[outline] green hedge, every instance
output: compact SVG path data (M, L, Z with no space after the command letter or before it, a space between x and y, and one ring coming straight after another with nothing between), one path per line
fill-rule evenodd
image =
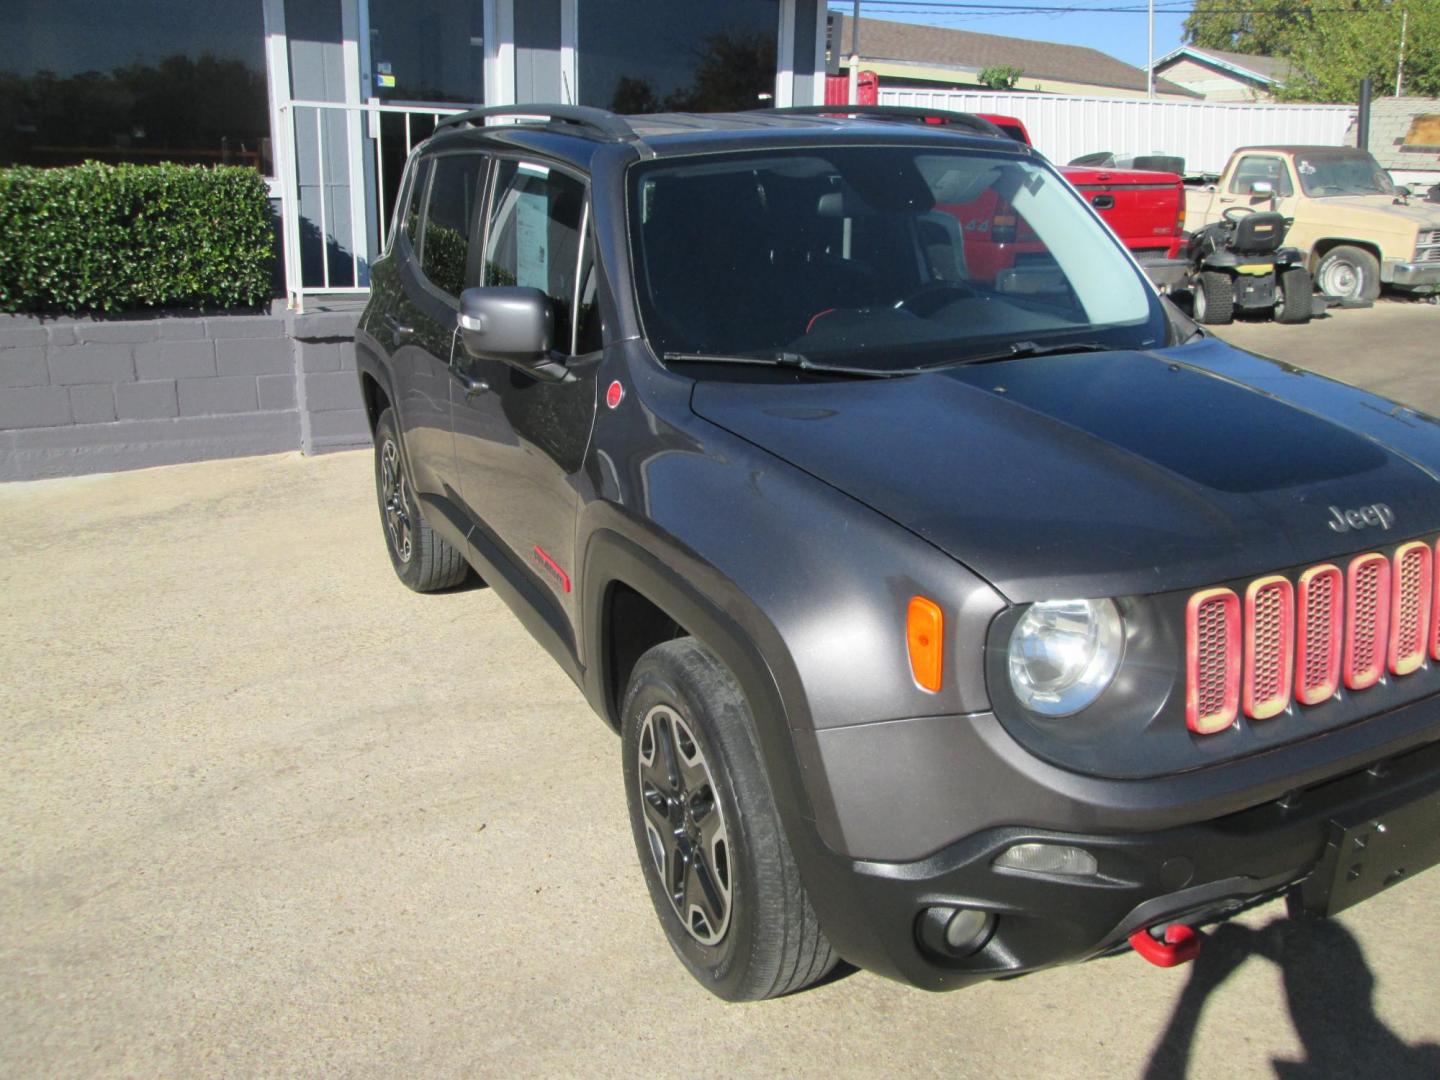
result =
M0 311L92 310L109 312L158 307L220 308L261 305L269 300L273 256L271 214L265 182L253 168L172 165L106 165L93 162L74 167L47 169L20 167L0 170Z

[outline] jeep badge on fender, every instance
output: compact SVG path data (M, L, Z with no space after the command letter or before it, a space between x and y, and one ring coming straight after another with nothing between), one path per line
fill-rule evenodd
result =
M1152 287L1124 247L1048 160L976 116L883 106L831 105L725 114L623 116L577 105L518 104L446 116L409 157L355 345L371 428L382 533L395 573L415 591L450 591L477 572L617 733L636 871L678 960L710 991L729 1000L775 997L815 983L843 961L929 990L954 989L1122 951L1171 967L1201 951L1206 927L1275 898L1317 917L1345 910L1440 861L1440 626L1434 617L1440 509L1440 429L1346 385L1244 352L1204 333ZM536 743L529 769L482 779L523 801L579 760L564 747ZM496 607L461 592L404 612L420 640L426 619L487 617ZM532 715L497 716L482 687L466 702L493 737L534 740ZM428 681L472 659L435 655ZM536 887L565 869L532 859ZM639 893L615 889L602 904L634 904Z

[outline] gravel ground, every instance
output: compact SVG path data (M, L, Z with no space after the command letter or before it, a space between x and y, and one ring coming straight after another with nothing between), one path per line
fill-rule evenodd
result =
M861 972L776 1003L728 1007L694 985L668 950L648 904L624 814L617 740L488 589L418 597L395 582L382 547L366 454L268 457L0 487L0 1016L0 1073L6 1076L321 1075L853 1076L1038 1077L1274 1075L1286 1061L1308 1066L1285 1076L1440 1076L1440 948L1435 943L1440 870L1407 883L1328 924L1291 924L1271 905L1219 934L1193 968L1162 972L1130 955L936 997ZM1239 344L1398 393L1440 412L1440 378L1433 372L1440 308L1388 303L1300 328L1250 323L1225 332Z

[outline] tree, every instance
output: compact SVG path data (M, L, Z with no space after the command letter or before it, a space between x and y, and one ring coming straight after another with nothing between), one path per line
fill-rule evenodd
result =
M649 80L639 77L624 75L617 80L609 107L611 111L621 114L639 114L659 112L664 108Z
M980 84L997 91L1009 91L1015 88L1023 74L1022 70L1008 65L986 67L978 75Z
M738 32L731 33L719 32L706 37L704 48L691 50L696 62L693 86L668 93L665 102L666 109L677 111L743 111L764 106L773 96L776 67L776 42L773 34Z
M1309 9L1314 5L1313 0L1246 0L1242 3L1232 0L1196 0L1194 8L1183 24L1184 42L1201 47L1254 55L1281 55L1286 38L1301 24L1308 24L1315 16ZM1347 0L1323 0L1323 6L1334 6Z
M1402 19L1405 23L1404 93L1425 96L1440 96L1440 3L1435 0L1244 0L1198 0L1184 25L1185 42L1201 47L1286 58L1292 67L1276 96L1290 101L1349 102L1355 100L1361 78L1373 78L1377 95L1394 92Z
M1348 0L1346 11L1322 15L1295 29L1285 40L1283 52L1294 68L1278 96L1287 101L1347 102L1355 100L1361 78L1373 78L1377 95L1394 94L1403 16L1405 27L1403 91L1406 95L1440 96L1440 4L1425 0Z

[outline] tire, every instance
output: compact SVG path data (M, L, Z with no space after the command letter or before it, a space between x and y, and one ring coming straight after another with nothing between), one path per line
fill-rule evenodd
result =
M1309 272L1302 267L1290 267L1281 273L1273 317L1276 322L1287 324L1304 324L1310 320L1313 308L1313 284Z
M1233 322L1234 300L1234 289L1232 280L1226 273L1214 271L1204 271L1198 275L1193 288L1193 308L1195 321L1204 325L1224 325Z
M1381 288L1379 261L1371 253L1361 248L1349 245L1339 245L1328 250L1317 265L1314 277L1315 284L1324 295L1365 302L1373 302L1380 296Z
M761 763L750 710L732 674L691 637L653 647L636 663L625 698L621 729L625 787L636 848L655 910L673 950L701 985L729 1001L758 1000L794 992L824 977L837 962L804 890Z
M375 433L375 480L383 534L393 567L400 580L415 592L430 592L458 585L466 578L469 568L462 555L446 541L432 531L422 515L409 483L407 465L393 410L387 407L378 418Z

